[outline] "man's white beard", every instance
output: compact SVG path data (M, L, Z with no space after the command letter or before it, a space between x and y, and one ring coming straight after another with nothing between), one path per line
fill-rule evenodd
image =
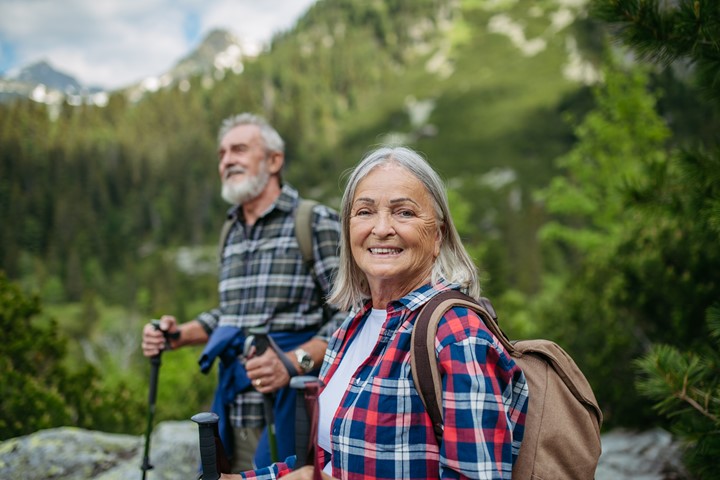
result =
M257 174L247 178L240 182L231 181L230 179L224 181L222 187L222 198L232 205L241 205L258 197L263 191L269 182L270 176L266 163L262 162Z

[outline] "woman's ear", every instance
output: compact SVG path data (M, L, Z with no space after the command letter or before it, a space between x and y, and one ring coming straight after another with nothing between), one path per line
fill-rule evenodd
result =
M439 255L441 246L444 238L445 228L445 224L441 223L437 229L435 235L434 249L433 254L436 259Z

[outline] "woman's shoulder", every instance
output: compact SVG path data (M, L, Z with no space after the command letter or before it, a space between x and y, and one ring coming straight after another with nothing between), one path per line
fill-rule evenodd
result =
M490 331L479 314L470 308L463 306L453 306L443 315L438 324L437 333L437 339L441 345L447 345L466 341L472 339L494 345L499 345L499 341L495 337Z

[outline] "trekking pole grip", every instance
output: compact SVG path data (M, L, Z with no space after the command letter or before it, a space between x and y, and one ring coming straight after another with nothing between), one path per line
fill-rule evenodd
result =
M218 480L220 477L217 466L217 455L214 434L216 424L217 425L219 418L217 414L210 412L202 412L191 417L191 420L198 424L199 428L199 442L202 470L202 480Z

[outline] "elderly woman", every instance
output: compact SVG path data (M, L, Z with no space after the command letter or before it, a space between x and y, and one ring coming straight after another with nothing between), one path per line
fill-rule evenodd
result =
M412 379L410 358L411 334L419 309L432 297L445 289L459 289L476 298L480 293L477 270L463 246L451 218L445 191L439 176L421 156L407 148L381 148L368 154L351 173L342 201L341 263L330 301L342 308L355 310L330 340L321 373L324 386L319 401L318 445L323 478L362 479L405 479L460 478L509 479L523 436L528 391L523 374L475 312L463 307L454 307L443 316L437 331L435 352L442 377L444 430L441 444L437 445L431 422ZM313 478L313 466L307 466L285 476L289 478Z

